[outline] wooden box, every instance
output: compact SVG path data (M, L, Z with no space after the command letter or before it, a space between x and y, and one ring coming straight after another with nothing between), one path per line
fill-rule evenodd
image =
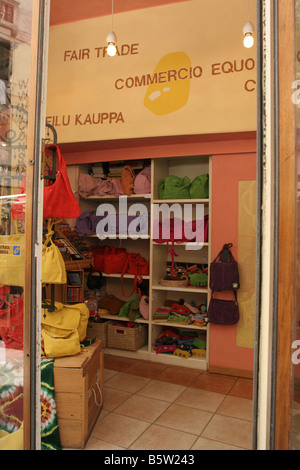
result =
M58 422L61 444L63 448L70 448L83 449L85 446L102 408L103 392L103 358L102 341L98 339L95 343L83 349L81 353L75 356L59 358L55 359L54 368L54 382L56 403Z

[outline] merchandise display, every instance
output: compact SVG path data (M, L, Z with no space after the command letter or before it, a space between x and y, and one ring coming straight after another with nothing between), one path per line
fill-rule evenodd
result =
M210 255L209 232L209 177L210 157L190 157L189 159L177 158L167 160L161 159L144 162L145 167L137 171L132 161L120 162L111 168L111 164L104 165L80 165L77 170L78 190L82 212L75 224L77 235L88 244L93 263L93 269L101 274L100 299L85 293L85 299L90 310L89 337L97 333L105 342L109 353L133 356L137 348L120 340L132 323L142 326L147 334L140 350L148 360L161 360L162 356L157 354L154 345L165 324L174 325L182 330L182 335L189 333L192 328L198 328L201 335L205 337L205 355L198 347L191 348L189 353L179 345L169 361L176 364L188 355L190 367L207 369L209 324L207 312L209 285L209 259ZM161 201L168 201L165 197L159 198L161 191L174 191L174 186L179 190L173 202L183 209L186 201L193 207L192 220L185 220L183 211L181 217L162 218L162 221L153 217L155 206L159 207ZM112 191L109 195L100 189L104 182L111 184L112 179L123 182L123 191L127 198L127 213L119 212L120 198ZM112 206L112 212L99 216L102 200L107 204L107 199ZM135 215L131 208L138 202L139 208L143 204L147 210ZM90 273L85 269L85 284L90 289ZM136 235L146 235L132 237L131 224L138 228ZM202 210L198 212L197 204L201 204ZM180 176L186 169L187 177ZM105 233L100 231L100 227L105 227ZM166 192L167 198L171 200L171 195ZM169 235L165 230L169 228Z

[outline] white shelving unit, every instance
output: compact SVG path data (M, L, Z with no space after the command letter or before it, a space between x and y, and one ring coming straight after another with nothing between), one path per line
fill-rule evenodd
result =
M107 348L106 352L113 355L150 360L151 361L177 365L205 370L208 368L209 354L209 323L206 327L178 324L171 322L160 322L153 319L153 314L158 307L163 305L167 299L177 301L183 298L189 302L193 302L197 305L202 304L208 305L209 297L209 288L183 287L179 288L162 286L159 281L166 275L166 263L170 261L170 256L167 252L167 243L160 243L153 241L150 235L134 240L129 237L123 238L107 239L100 241L97 236L89 236L91 245L101 243L125 247L128 252L139 252L145 259L150 261L150 275L142 277L149 282L149 321L145 320L141 317L135 321L148 325L148 342L146 346L135 352ZM186 204L192 205L192 212L194 215L197 204L204 204L204 213L209 215L210 221L211 181L210 177L210 195L208 199L201 199L159 200L158 195L158 182L168 175L187 176L192 180L199 175L207 173L211 176L211 161L209 156L188 156L183 157L151 159L151 195L132 195L127 198L128 208L132 204L139 202L146 204L151 216L151 225L153 221L153 212L156 204L177 204L182 208ZM193 357L185 358L164 354L157 354L153 348L154 341L165 326L172 327L182 330L190 330L199 332L206 337L206 358L202 359ZM189 250L192 244L188 243L174 243L174 249L176 253L176 261L209 265L210 259L210 223L208 239L199 250ZM95 209L103 201L113 203L116 207L116 213L119 200L117 197L109 196L99 197L93 196L86 199L81 199L80 203L82 211ZM121 274L103 274L106 279L106 291L122 299ZM124 286L125 292L130 290L134 275L125 274L124 279ZM128 318L120 317L113 315L101 315L101 317L109 320L128 321ZM78 173L87 171L87 167L82 165L77 169Z

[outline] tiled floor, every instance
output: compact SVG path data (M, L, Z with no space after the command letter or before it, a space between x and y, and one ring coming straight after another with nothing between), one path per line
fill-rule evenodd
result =
M126 358L106 355L104 362L104 384L103 409L86 446L85 450L227 450L251 449L252 429L252 379L213 374L207 372Z

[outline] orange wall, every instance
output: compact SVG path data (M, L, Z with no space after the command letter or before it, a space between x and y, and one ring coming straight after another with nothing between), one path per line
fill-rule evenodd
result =
M212 157L212 183L213 181L211 228L211 260L215 258L225 243L233 243L232 252L234 257L238 262L238 185L239 181L245 181L256 180L256 153L243 153L245 154L219 155ZM223 326L212 324L210 326L210 343L209 347L210 353L210 366L225 368L237 369L247 371L253 371L253 349L236 347L236 325L228 326Z

